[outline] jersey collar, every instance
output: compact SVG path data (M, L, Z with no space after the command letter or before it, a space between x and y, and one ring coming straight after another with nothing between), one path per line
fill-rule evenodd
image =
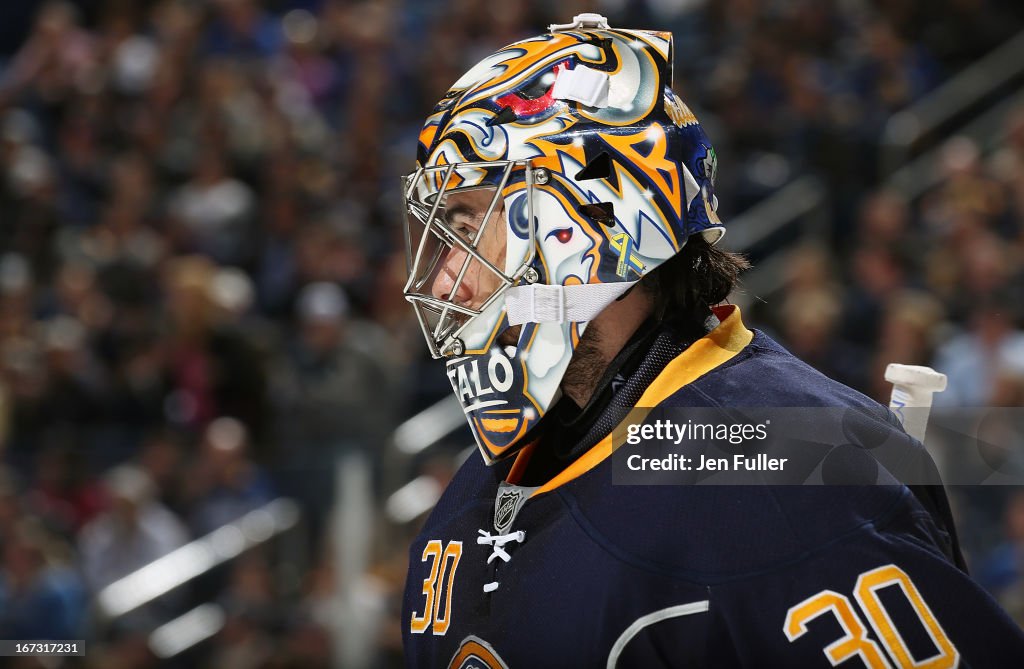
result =
M724 305L712 309L720 324L706 335L689 346L670 362L648 387L635 406L642 414L632 412L628 420L635 422L642 419L651 408L655 407L685 386L730 360L749 344L754 334L743 325L739 307L735 305ZM621 444L614 444L612 437L614 430L558 474L532 493L532 497L548 492L583 475L608 458ZM527 446L518 454L507 477L508 482L514 484L520 479L537 444Z

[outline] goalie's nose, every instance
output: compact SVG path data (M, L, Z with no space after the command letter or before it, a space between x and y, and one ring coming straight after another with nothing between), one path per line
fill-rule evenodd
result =
M467 255L463 250L452 250L448 254L442 267L432 285L431 294L436 298L444 300L451 300L459 305L471 307L475 293L472 283L474 271L472 267L468 268L456 289L456 280L461 270Z

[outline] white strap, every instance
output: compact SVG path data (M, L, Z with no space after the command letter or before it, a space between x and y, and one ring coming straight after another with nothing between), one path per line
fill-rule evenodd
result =
M533 284L510 287L504 296L509 325L519 325L524 323L563 322L588 322L596 316L609 304L635 285L635 282L624 282L562 286L558 285Z
M579 64L573 69L562 69L558 74L552 90L552 98L576 101L590 107L601 108L608 106L609 84L609 74Z

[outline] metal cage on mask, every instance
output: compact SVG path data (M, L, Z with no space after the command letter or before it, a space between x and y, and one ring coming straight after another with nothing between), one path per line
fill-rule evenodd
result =
M515 173L521 170L525 190L527 221L533 221L533 184L540 170L529 160L496 161L456 163L419 168L403 179L403 193L406 218L404 227L408 276L404 289L406 300L412 305L432 357L438 358L462 355L466 348L462 336L475 319L501 300L508 289L521 282L531 283L537 280L537 274L531 267L535 254L534 225L526 225L528 238L524 255L509 272L479 252L479 245L492 221L492 215L503 210L506 191ZM445 218L445 199L452 193L494 189L479 227L468 237L454 229ZM457 295L473 262L499 279L499 286L476 306L457 303ZM447 296L439 297L432 293L433 284L444 267L448 255L456 247L466 254L454 277L453 284Z

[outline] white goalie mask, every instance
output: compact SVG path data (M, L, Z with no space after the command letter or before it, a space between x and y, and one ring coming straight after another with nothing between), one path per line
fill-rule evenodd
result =
M417 169L404 179L408 276L404 295L413 306L432 356L446 359L447 374L486 461L493 462L521 449L557 397L563 375L588 323L647 273L680 251L690 234L701 234L714 243L725 231L717 217L714 193L715 153L694 115L671 91L671 36L667 33L609 29L600 17L583 16L573 24L509 46L484 59L451 87L421 131Z

